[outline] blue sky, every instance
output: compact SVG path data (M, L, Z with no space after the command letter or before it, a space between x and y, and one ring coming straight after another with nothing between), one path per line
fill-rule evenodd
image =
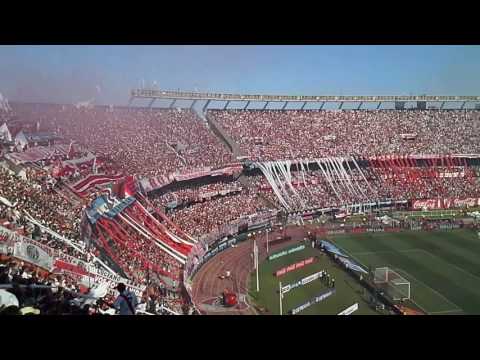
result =
M446 95L480 95L480 46L271 46L257 45L253 46L0 46L0 92L11 101L24 101L69 103L95 98L98 104L127 104L130 90L141 85L143 78L147 87L156 81L160 89L173 89L228 92L317 95L421 94Z

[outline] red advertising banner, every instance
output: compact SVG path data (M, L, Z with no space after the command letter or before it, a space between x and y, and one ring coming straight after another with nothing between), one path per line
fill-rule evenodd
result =
M289 272L295 270L296 266L296 264L292 264L290 265L286 268L286 272Z
M281 269L277 271L276 270L275 276L278 277L285 274L286 272L286 268L283 268Z
M420 210L425 208L429 210L434 209L440 209L439 199L427 199L423 200L414 200L412 203L412 208L414 209L418 209Z
M297 269L301 268L305 266L305 261L302 261L295 264L295 269Z
M305 265L309 265L309 264L313 263L313 259L314 261L313 257L311 257L305 260Z
M313 263L314 259L315 258L311 257L306 259L288 266L280 269L275 272L275 276L278 277L283 275L287 273L304 267L305 266Z
M420 210L425 209L429 210L440 209L463 208L464 207L472 207L480 205L480 198L467 198L463 199L453 198L441 198L439 199L413 200L412 204L412 208L416 210Z

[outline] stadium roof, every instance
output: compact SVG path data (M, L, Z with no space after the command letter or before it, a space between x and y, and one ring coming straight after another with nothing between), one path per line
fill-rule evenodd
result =
M427 95L374 95L370 96L358 95L321 95L317 96L293 95L252 95L242 94L210 93L160 90L142 89L135 89L131 91L131 98L167 99L186 100L203 100L226 101L260 101L299 102L393 102L423 101L436 102L480 102L480 96L449 96Z

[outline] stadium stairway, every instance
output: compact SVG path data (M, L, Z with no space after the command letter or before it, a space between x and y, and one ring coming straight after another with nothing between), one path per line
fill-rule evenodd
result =
M59 186L61 187L57 187L53 188L53 191L63 198L75 207L81 205L81 203L79 200L78 196L70 190L67 186L63 185Z
M213 133L218 137L221 142L225 144L232 153L235 158L239 157L244 156L239 147L235 142L217 122L210 117L203 115Z

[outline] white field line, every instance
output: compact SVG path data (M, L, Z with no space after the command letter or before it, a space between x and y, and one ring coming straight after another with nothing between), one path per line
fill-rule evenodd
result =
M406 271L402 269L396 268L391 268L393 269L406 274L417 282L421 284L429 289L435 293L447 302L455 307L455 311L463 311L458 305L454 303L436 290L431 287L423 282L419 280L415 277ZM454 311L454 309L452 309L448 311ZM423 249L422 252L424 252Z
M463 312L462 310L456 310L456 309L454 310L448 310L435 312L431 312L428 314L438 315L436 314L441 314L454 313L462 311L460 312L464 313Z
M423 307L418 304L412 299L409 300L411 301L417 305L421 310L428 314L429 312L424 309ZM355 260L356 261L366 268L368 268L363 264L356 258L352 255L355 253L350 254ZM343 250L345 254L349 254L349 253L335 243L335 247L336 246L342 250ZM369 254L382 253L380 252L366 252ZM385 252L392 253L397 252L399 251L383 251ZM409 250L413 250L415 249L411 249ZM357 255L360 253L356 253ZM365 254L367 253L362 253Z
M419 304L411 298L409 300L415 304L417 306L426 314L430 314L430 312L425 309Z
M480 277L477 276L461 268L456 265L445 260L429 252L422 249L419 249L419 251L421 251L444 262L462 272L466 274L479 280L480 280Z
M448 310L449 312L458 311L463 311L459 306L434 289L419 280L410 274L406 271L401 269L394 269L392 266L392 269L400 271L406 273L410 277L419 283L428 288L455 307L455 309ZM364 255L380 253L390 253L407 252L411 252L420 251L424 253L430 254L432 256L436 256L422 249L405 249L407 250L393 251L387 251L369 252L351 253L350 255L358 262L365 267L366 266L356 259L353 255ZM427 313L431 313L422 308L421 306L411 299L417 306ZM349 254L349 253L335 243L337 247L344 251L344 253ZM472 273L471 275L475 276Z
M414 252L419 250L421 249L414 249L396 250L389 250L379 251L361 252L356 252L350 254L353 256L357 255L360 256L368 255L381 254L389 253Z

